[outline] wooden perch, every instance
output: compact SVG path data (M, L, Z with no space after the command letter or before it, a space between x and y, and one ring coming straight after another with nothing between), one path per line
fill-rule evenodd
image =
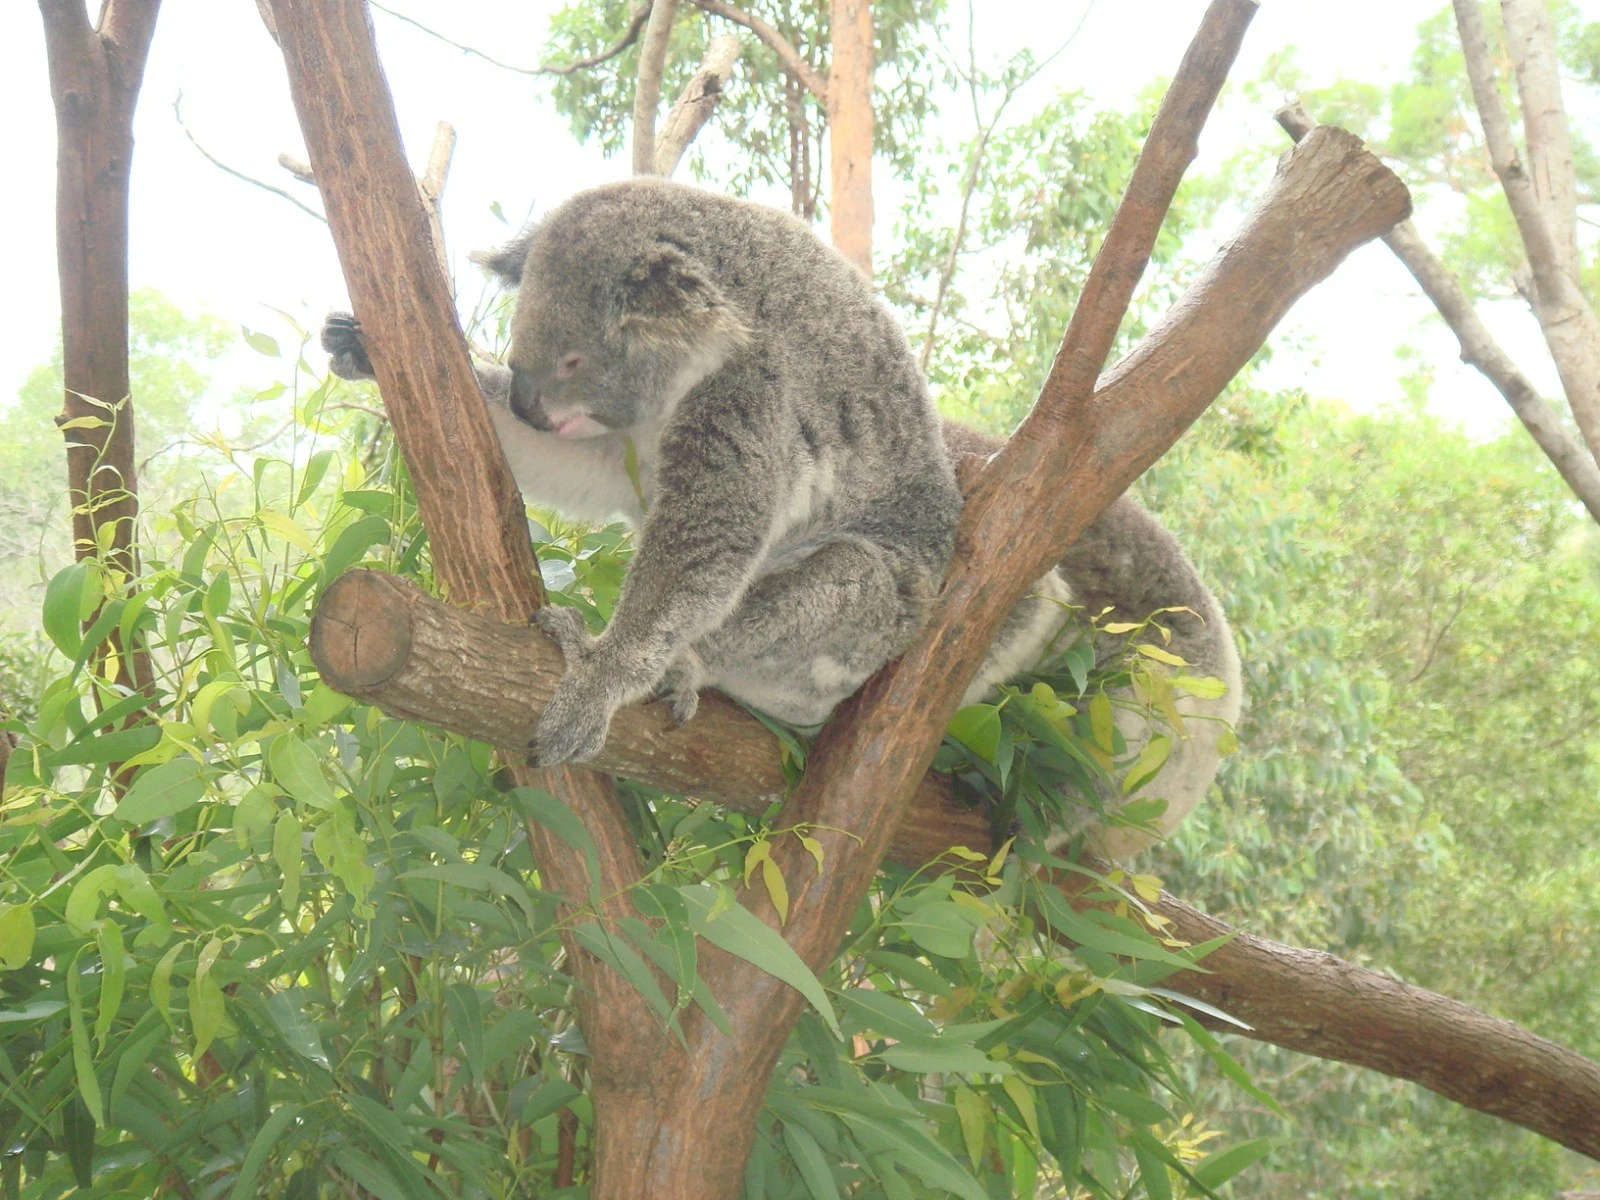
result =
M1478 369L1496 388L1592 517L1600 523L1600 467L1506 352L1493 339L1458 280L1431 251L1409 218L1382 236L1384 241L1417 281L1459 341L1461 360ZM1298 142L1315 127L1315 121L1299 102L1280 107L1274 118Z

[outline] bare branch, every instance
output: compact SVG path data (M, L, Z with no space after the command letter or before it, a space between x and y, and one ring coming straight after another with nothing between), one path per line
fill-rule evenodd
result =
M1538 392L1505 351L1494 340L1456 278L1430 250L1409 219L1396 226L1382 238L1417 281L1459 341L1462 360L1480 371L1496 388L1593 518L1600 523L1600 469L1582 444L1568 432L1557 412ZM1275 115L1280 125L1298 142L1315 126L1315 121L1299 102L1282 106Z
M674 21L677 15L679 0L655 0L650 13L639 57L633 113L633 172L637 175L654 174L657 155L655 129L663 76Z
M739 38L731 33L719 35L712 39L695 74L686 86L670 111L657 141L654 173L669 178L675 171L684 153L713 114L722 97L728 79L741 50Z
M1579 277L1580 262L1576 232L1576 179L1567 114L1562 97L1556 43L1546 0L1501 0L1505 36L1517 82L1530 179L1549 226L1562 268L1575 280Z
M287 191L248 174L225 163L210 152L195 136L183 119L181 108L183 97L181 90L175 95L172 106L175 120L186 137L199 153L216 168L231 176L284 199L308 215L325 224L328 220L322 213L311 207ZM280 164L284 164L285 156L280 155Z
M443 274L447 280L452 278L442 222L441 203L457 139L456 131L450 123L441 120L437 124L427 164L421 177L417 178L417 186L427 220L436 256Z
M1532 279L1532 306L1558 370L1569 405L1591 453L1600 463L1600 322L1563 262L1563 256L1540 200L1518 154L1507 113L1498 90L1478 0L1452 0L1465 61L1491 160L1519 230Z
M748 29L777 56L784 70L800 81L820 104L827 105L828 82L812 67L789 41L771 25L724 0L692 0L702 10Z
M651 3L647 0L635 8L623 33L615 42L595 54L563 63L544 63L534 67L524 67L504 62L475 47L452 40L436 30L403 13L371 0L370 7L413 27L436 40L502 69L525 75L568 75L591 68L618 56L637 41L641 30L650 15Z

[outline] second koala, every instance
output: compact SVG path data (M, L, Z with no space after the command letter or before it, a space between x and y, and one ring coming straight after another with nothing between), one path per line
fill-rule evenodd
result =
M483 263L518 291L507 366L480 366L480 381L513 473L528 500L582 520L625 515L640 531L637 549L608 628L593 639L572 608L546 607L537 619L563 649L568 669L539 722L532 751L542 765L589 759L601 750L612 715L623 705L668 692L679 721L693 715L699 687L712 686L785 722L815 726L879 667L903 651L923 622L951 554L961 499L927 387L897 323L855 268L787 213L665 181L641 179L581 192ZM1010 617L970 697L1035 661L1065 618L1066 589L1053 574ZM370 376L353 320L333 317L323 334L336 374ZM638 487L626 466L632 447Z

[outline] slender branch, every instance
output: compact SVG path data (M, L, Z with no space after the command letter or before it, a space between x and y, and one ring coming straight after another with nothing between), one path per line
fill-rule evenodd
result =
M1532 282L1532 306L1558 370L1566 397L1590 452L1600 463L1600 321L1563 263L1563 257L1540 200L1518 154L1507 112L1499 93L1478 0L1452 0L1467 71L1491 160L1519 230Z
M422 176L417 179L417 187L427 220L431 239L442 274L447 280L452 278L442 222L441 203L457 139L456 131L450 123L442 120L437 123L428 161Z
M697 70L671 109L657 140L654 173L668 178L673 174L687 149L713 114L722 97L729 77L741 51L738 36L731 34L721 34L712 39Z
M530 68L504 62L475 47L455 41L432 28L403 13L390 8L374 0L370 0L370 7L417 29L432 38L501 69L528 75L568 75L591 68L618 56L637 41L641 30L650 16L651 3L646 0L635 8L622 35L610 45L595 54L563 63L544 63Z
M233 167L213 155L195 136L183 119L181 108L183 97L180 90L173 99L173 110L176 123L196 150L215 167L229 175L286 200L306 214L325 224L328 220L322 213L309 206L287 191ZM286 156L280 156L280 165Z
M655 0L649 15L638 63L633 114L633 172L637 175L654 174L657 154L655 128L663 77L673 25L677 15L679 0Z
M724 0L692 0L700 9L748 29L775 54L783 68L801 82L819 103L826 106L828 98L828 83L804 58L792 43L771 25Z
M1457 279L1431 251L1409 219L1396 226L1382 238L1417 281L1458 339L1462 360L1480 371L1497 389L1591 516L1600 523L1600 467L1563 423L1558 413L1540 394L1488 331ZM1275 118L1297 142L1313 129L1315 122L1299 102L1281 107Z

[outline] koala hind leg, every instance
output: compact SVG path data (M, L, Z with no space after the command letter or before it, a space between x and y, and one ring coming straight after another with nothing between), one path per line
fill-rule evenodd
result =
M675 693L675 713L682 712L679 699L684 687L713 686L781 720L804 726L818 725L873 672L902 651L924 619L935 583L894 551L860 538L846 536L816 544L814 549L784 553L748 587L734 613L675 663L669 678Z

